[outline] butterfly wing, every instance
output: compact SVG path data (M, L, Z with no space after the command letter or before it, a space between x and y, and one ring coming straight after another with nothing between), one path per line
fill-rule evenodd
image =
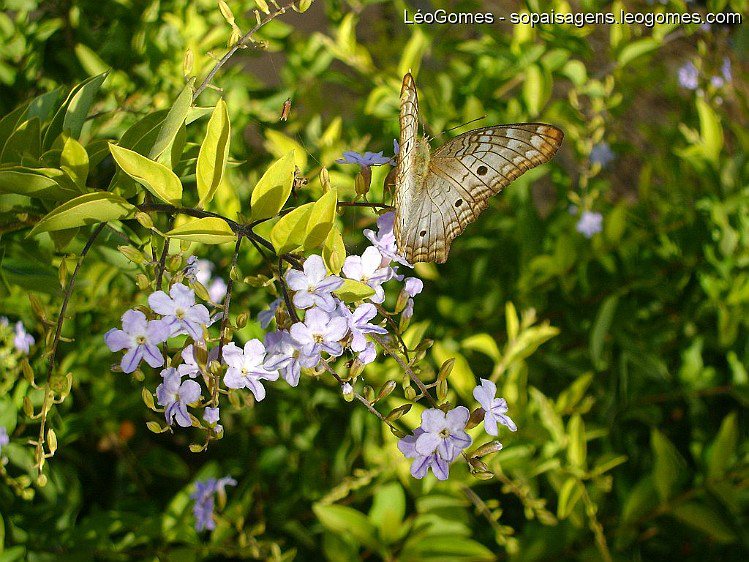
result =
M550 125L535 123L525 123L488 127L467 132L453 139L435 151L429 162L427 174L416 188L416 194L403 230L403 235L398 240L400 250L409 262L432 261L443 263L447 259L451 243L488 205L488 199L529 169L549 161L557 151L563 139L563 131Z
M414 161L416 153L418 122L418 98L412 74L407 73L403 80L400 97L400 127L399 148L394 196L394 204L396 211L394 226L395 235L398 240L403 233L403 229L416 201L417 186Z

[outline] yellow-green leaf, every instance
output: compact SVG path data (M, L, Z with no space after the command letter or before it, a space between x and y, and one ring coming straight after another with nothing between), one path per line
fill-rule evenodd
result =
M332 292L345 302L356 302L372 296L375 292L373 288L362 282L349 279L345 279L342 286L338 289Z
M585 425L580 415L574 414L568 423L568 438L567 457L571 465L582 468L585 466L587 449L586 444Z
M329 233L324 243L322 255L328 270L335 274L339 274L346 258L346 250L342 235L338 228L332 228Z
M583 487L576 477L569 477L564 483L560 489L557 508L557 516L561 519L566 519L582 496Z
M60 201L66 201L76 196L81 192L69 189L42 172L47 169L36 169L20 167L13 168L0 170L0 193L12 193L45 199ZM56 170L62 176L62 171Z
M283 216L274 226L270 234L270 240L278 254L288 253L302 246L305 238L307 225L314 203L308 203L297 208Z
M61 168L73 181L79 188L84 188L87 178L89 170L89 158L86 149L78 141L71 137L67 137L64 142L60 158L60 164Z
M201 146L198 157L196 171L197 188L200 199L199 207L205 206L211 201L222 179L228 157L231 131L227 106L222 98L217 103L209 121L205 139Z
M700 124L701 138L703 150L706 158L712 162L717 164L723 145L723 132L720 120L717 114L704 99L698 98L696 103L697 107Z
M188 112L192 104L193 87L192 89L192 79L183 89L169 111L162 124L155 142L149 153L149 158L157 161L162 154L169 156L171 152L165 152L172 144L185 121ZM166 161L161 160L166 164L174 165L170 158Z
M228 224L222 219L215 217L205 217L184 224L166 233L168 237L206 244L220 244L236 241L236 236Z
M307 225L304 246L305 250L309 250L320 247L324 242L333 225L336 214L337 202L337 190L331 189L320 198L314 205Z
M178 177L167 167L151 160L133 151L110 143L109 148L115 160L122 170L133 179L144 186L150 192L161 200L173 205L179 205L182 197L182 185Z
M291 151L271 165L259 181L252 192L251 199L251 215L253 220L265 219L275 216L282 208L291 193L294 175L294 151Z
M98 191L77 197L61 205L43 217L30 232L28 237L43 232L61 230L120 219L134 215L136 208L121 197L109 192Z

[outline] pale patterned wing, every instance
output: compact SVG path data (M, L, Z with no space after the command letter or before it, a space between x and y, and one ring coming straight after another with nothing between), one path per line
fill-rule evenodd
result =
M436 151L430 160L428 171L407 221L406 232L399 247L405 258L412 263L423 261L443 262L447 259L451 243L488 205L488 199L526 171L551 159L562 142L563 134L560 129L547 124L529 123L488 127L467 132L450 141Z
M399 118L400 126L399 148L394 196L394 203L396 214L394 226L396 237L400 236L405 219L409 216L416 201L416 193L417 189L414 162L416 151L416 142L418 130L418 99L414 80L411 74L407 73L403 80L400 97L400 114Z

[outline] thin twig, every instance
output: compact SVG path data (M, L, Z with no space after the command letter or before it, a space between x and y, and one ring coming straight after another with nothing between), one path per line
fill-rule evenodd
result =
M295 323L300 321L296 309L293 305L283 274L282 269L283 265L282 260L279 256L278 270L279 268L279 279L281 286L283 297L289 314L291 318Z
M337 203L338 207L367 207L375 209L386 209L393 210L394 206L382 203L360 202L352 202L340 201Z
M434 408L438 408L438 403L431 395L426 387L419 377L415 374L409 365L400 358L397 354L385 341L379 334L371 334L372 338L384 349L386 353L392 357L408 375L410 379L420 390Z
M221 362L226 326L228 322L229 314L229 309L233 287L233 279L232 274L236 266L243 236L238 234L238 237L232 258L229 278L227 284L227 289L224 301L218 348L218 361ZM214 387L214 394L217 395L218 389L218 383Z
M354 395L369 411L375 415L382 421L391 427L391 423L378 411L370 404L368 400L356 392L354 390ZM325 360L321 360L320 363L326 371L332 375L336 379L338 383L342 386L345 382L330 366Z
M219 70L240 48L244 48L251 38L258 30L277 17L283 14L294 6L294 2L289 2L263 18L252 28L239 39L216 64L196 89L192 98L194 103L198 97L209 85Z

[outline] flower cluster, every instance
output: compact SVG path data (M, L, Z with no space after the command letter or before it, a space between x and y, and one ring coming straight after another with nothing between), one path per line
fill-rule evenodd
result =
M35 343L35 338L31 335L27 333L25 327L21 321L17 321L14 326L13 331L13 346L18 353L29 354L31 346ZM0 317L0 326L4 328L8 328L10 324L8 318L3 316L4 317Z
M213 278L212 274L215 268L214 264L210 260L199 259L195 256L190 256L187 261L187 266L185 269L185 277L192 282L198 282L206 288L211 301L217 304L221 302L225 296L227 291L227 283L220 277Z
M201 481L195 483L196 490L190 496L195 502L193 509L193 514L195 518L195 527L198 532L215 529L216 525L214 512L215 506L215 501L214 497L218 494L221 503L225 503L225 486L236 486L237 482L232 478L227 476L219 479L211 478Z
M438 480L446 480L449 475L449 465L472 443L466 429L471 413L463 405L446 411L436 408L429 408L422 413L421 424L412 434L399 440L398 447L405 457L413 460L411 467L411 475L418 479L424 478L430 468ZM498 436L498 422L513 431L518 428L506 414L508 409L505 399L496 398L496 385L489 380L481 379L481 384L474 389L473 394L483 410L484 428L489 435Z
M576 226L577 231L587 238L591 238L596 234L601 232L603 228L603 217L601 213L584 210L581 214Z
M10 441L7 431L7 430L4 426L0 426L0 455L2 455L2 449L8 445Z

